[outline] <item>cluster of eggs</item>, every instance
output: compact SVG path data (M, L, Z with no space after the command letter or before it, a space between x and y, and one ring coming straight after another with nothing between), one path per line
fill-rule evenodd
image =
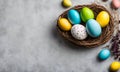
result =
M82 40L86 39L88 35L94 38L97 37L99 37L100 36L102 32L102 28L107 26L109 23L110 18L109 14L105 11L101 11L97 16L95 21L94 17L95 19L94 13L91 9L87 7L83 7L78 13L78 11L74 9L70 9L67 13L67 18L59 18L58 22L58 26L64 31L71 31L72 36L76 39L81 40ZM82 25L83 24L85 25Z

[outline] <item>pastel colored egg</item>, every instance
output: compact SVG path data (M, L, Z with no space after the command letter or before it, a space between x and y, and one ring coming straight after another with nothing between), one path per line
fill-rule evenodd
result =
M102 31L102 30L99 24L96 20L92 19L91 19L87 21L86 25L87 33L92 37L99 37L101 35Z
M83 22L87 22L89 19L93 19L94 18L94 14L92 10L91 9L87 7L83 7L81 11L80 12L81 18Z
M87 35L86 29L83 25L79 24L74 25L71 29L71 33L74 38L78 40L82 40L86 39Z
M116 72L114 71L118 71L120 68L120 62L115 61L111 63L113 64L110 65L110 70Z
M115 8L119 8L120 6L120 1L118 0L112 0L112 3Z
M72 9L70 10L69 10L67 14L68 16L69 21L73 24L80 24L81 23L81 19L78 11L73 9Z
M60 28L61 29L64 31L68 31L71 30L72 25L70 23L66 18L60 18L58 21L58 25Z
M105 11L102 11L97 15L96 19L102 28L107 26L109 24L110 18L109 14Z
M73 5L72 4L71 0L63 0L62 3L65 7L69 7Z
M107 49L103 49L103 51L102 49L98 55L99 59L101 60L105 60L109 58L110 56L110 51Z

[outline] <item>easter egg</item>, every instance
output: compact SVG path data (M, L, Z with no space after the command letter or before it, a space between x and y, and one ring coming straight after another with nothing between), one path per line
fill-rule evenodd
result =
M109 14L105 11L101 11L97 16L96 19L102 28L107 26L109 23L110 18Z
M110 51L107 49L103 49L103 51L102 49L98 55L98 58L101 60L105 60L109 58L110 56Z
M119 8L120 6L120 1L118 0L112 0L112 3L115 8Z
M99 24L96 20L92 19L91 19L89 20L88 20L86 24L86 28L88 33L91 37L99 37L101 35L102 31L102 30Z
M71 0L63 0L62 4L64 5L62 6L68 7L72 6L72 4Z
M91 9L87 7L83 7L81 11L80 12L81 18L83 22L87 22L89 19L93 19L94 18L94 14L92 10Z
M60 18L58 21L58 26L59 26L61 30L66 31L72 30L71 29L72 25L70 23L66 18Z
M86 28L82 25L81 24L78 24L74 25L71 29L71 33L74 38L80 40L84 40L87 36Z
M113 64L110 65L110 70L116 72L114 71L118 71L120 68L120 62L115 61L111 63Z
M72 9L70 10L69 10L67 14L68 16L69 21L73 24L80 24L81 23L81 19L78 11L73 9Z

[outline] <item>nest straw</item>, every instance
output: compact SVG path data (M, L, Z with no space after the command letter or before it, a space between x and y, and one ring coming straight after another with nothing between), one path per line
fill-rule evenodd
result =
M114 29L113 17L112 16L108 10L103 6L95 4L90 4L92 5L78 5L72 8L71 9L74 9L78 11L79 12L83 7L87 7L93 10L95 17L96 19L96 15L97 16L99 12L103 11L107 11L109 13L110 17L110 21L108 25L104 28L102 28L102 32L101 36L97 37L98 38L93 38L89 36L84 40L78 40L72 37L71 32L69 31L67 32L60 29L58 25L58 21L57 24L57 29L58 31L62 36L63 37L73 43L77 45L89 48L94 47L96 47L100 45L104 44L108 41L109 41L113 33ZM70 9L69 10L68 10L64 12L59 16L58 20L61 18L67 18L67 13ZM84 23L81 25L85 25L85 23Z

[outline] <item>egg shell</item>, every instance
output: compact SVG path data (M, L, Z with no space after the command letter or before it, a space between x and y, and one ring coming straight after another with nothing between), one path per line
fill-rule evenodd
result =
M93 19L94 18L94 14L92 10L91 9L87 7L83 7L81 11L80 12L81 18L83 22L87 22L89 19Z
M103 49L103 51L102 49L98 55L99 59L101 60L105 60L109 58L110 56L110 51L107 49Z
M109 23L110 18L109 14L105 11L101 11L97 16L96 19L102 28L107 26Z
M62 3L64 7L68 7L72 6L72 4L71 0L63 0Z
M71 33L74 38L80 40L85 40L83 39L87 38L87 34L86 29L83 25L79 24L74 25L71 29Z
M67 14L69 21L73 24L80 24L81 23L81 19L78 11L73 9L69 10Z
M102 31L102 30L99 24L96 20L92 19L91 19L89 20L88 20L86 24L86 28L88 33L91 37L99 37L101 35Z
M69 21L65 18L60 18L58 21L58 26L59 26L61 30L66 31L70 31L72 26Z
M110 66L110 70L115 72L119 70L120 68L120 62L115 61L113 62L112 62Z

